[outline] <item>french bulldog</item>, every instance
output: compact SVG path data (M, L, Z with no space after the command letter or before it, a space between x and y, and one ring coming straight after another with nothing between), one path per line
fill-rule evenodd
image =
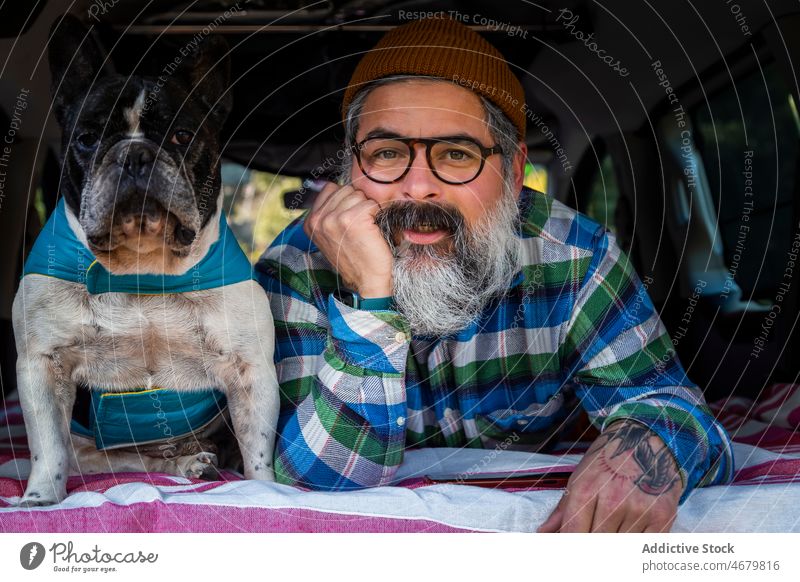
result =
M66 497L66 477L70 472L157 471L192 477L216 475L215 435L223 435L230 422L240 452L244 478L274 481L272 461L279 406L279 389L273 361L274 327L265 291L249 274L249 264L229 231L222 212L219 133L230 110L228 46L221 38L208 37L194 50L184 50L160 77L123 76L105 70L103 55L80 20L67 15L52 25L49 49L54 114L62 129L62 167L59 204L34 245L13 304L13 321L18 353L17 371L20 398L31 454L31 471L21 506L55 505ZM83 386L92 389L89 416L100 413L93 406L108 396L145 395L151 399L152 418L144 414L145 432L161 438L98 449L98 436L75 430L74 404L87 399ZM196 398L217 392L223 394L227 407L212 399L219 412L179 439L165 428L164 417L183 417L183 408L165 410L175 395ZM111 415L105 428L110 434L133 421Z

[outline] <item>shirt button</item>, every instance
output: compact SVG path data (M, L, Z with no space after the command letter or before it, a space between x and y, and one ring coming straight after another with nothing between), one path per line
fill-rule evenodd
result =
M406 342L407 338L406 334L402 332L397 332L394 338L396 342L401 344Z
M403 426L405 423L405 417L401 416L397 418L396 422L398 426Z

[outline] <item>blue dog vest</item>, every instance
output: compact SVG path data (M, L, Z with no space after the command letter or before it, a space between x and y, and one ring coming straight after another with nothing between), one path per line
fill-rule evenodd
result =
M139 295L158 295L210 289L254 279L252 267L227 224L224 213L220 212L219 237L210 247L206 255L183 275L161 275L145 274L113 275L100 264L90 250L78 240L68 223L64 199L62 197L39 235L25 263L22 275L39 274L86 285L89 294L120 292ZM88 426L72 417L71 432L94 440L98 450L181 439L203 428L226 409L226 399L223 393L215 389L196 391L179 391L160 387L144 388L127 392L110 392L96 388L92 390Z

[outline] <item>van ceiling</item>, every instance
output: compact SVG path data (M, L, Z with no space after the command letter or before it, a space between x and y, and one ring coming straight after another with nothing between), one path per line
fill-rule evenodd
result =
M454 13L483 34L502 51L525 86L528 106L569 144L569 140L637 128L665 95L650 64L659 59L672 87L678 88L699 76L751 42L760 30L780 16L800 11L796 2L785 0L759 2L744 0L604 0L598 1L552 0L456 0L427 2L380 0L352 1L250 0L245 10L232 10L227 17L218 19L214 32L225 36L232 48L234 108L228 127L226 156L258 168L302 176L318 165L323 158L334 153L341 138L339 105L342 91L360 55L374 45L385 31L418 13ZM155 73L189 39L237 3L233 0L157 1L146 3L136 0L57 2L47 2L33 27L27 22L28 46L44 47L49 24L67 7L94 27L119 72ZM578 33L593 36L596 46L628 72L625 77L602 61L597 54L576 40ZM27 59L12 59L5 74L28 81L32 64ZM13 54L11 48L14 27L4 27L0 43ZM542 142L542 134L529 121L528 142L534 146ZM28 10L27 3L13 3L3 13ZM54 138L58 130L50 124L47 134ZM46 75L37 75L38 83L47 83ZM10 98L2 91L3 104Z

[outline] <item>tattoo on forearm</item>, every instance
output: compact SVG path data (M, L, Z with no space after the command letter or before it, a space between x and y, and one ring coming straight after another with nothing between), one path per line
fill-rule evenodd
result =
M650 439L653 435L648 429L640 425L631 423L603 433L597 440L604 444L617 443L616 450L607 458L612 459L626 452L633 451L632 455L642 473L635 476L630 476L641 491L650 495L660 495L672 488L675 483L680 483L680 479L675 469L674 461L670 452L666 446L657 451L653 450ZM599 454L606 456L605 445ZM612 466L606 463L609 469L617 475Z

